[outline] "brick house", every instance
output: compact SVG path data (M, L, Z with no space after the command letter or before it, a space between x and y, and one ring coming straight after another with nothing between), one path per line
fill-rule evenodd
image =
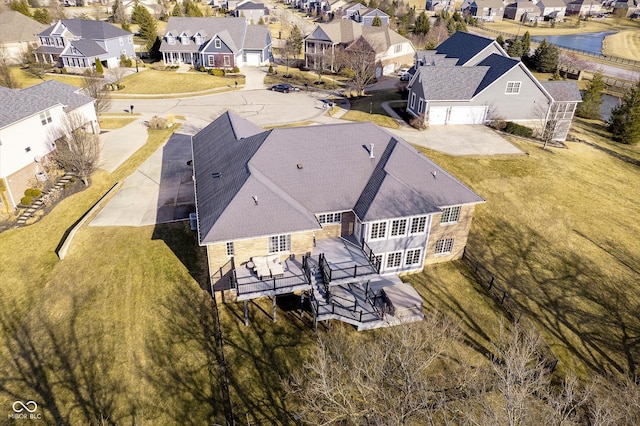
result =
M341 300L360 300L360 314L371 321L347 321L361 328L371 327L400 316L399 312L405 309L411 318L421 318L421 299L411 287L400 282L397 274L421 271L425 266L461 257L467 240L475 205L484 202L480 197L405 141L370 123L355 123L265 130L228 111L193 137L192 144L198 240L207 249L212 291L229 299L243 301L258 297L300 292L312 301L318 320L334 318L344 320L345 315L338 315L344 307L331 296L341 294ZM385 306L396 314L384 318Z

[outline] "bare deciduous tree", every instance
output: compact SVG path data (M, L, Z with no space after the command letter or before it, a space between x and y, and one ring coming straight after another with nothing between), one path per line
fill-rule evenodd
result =
M85 117L80 114L72 113L64 117L61 127L57 129L56 148L53 154L54 161L65 171L77 174L85 185L88 184L91 174L98 168L100 157L100 143L99 136L84 129L88 124Z
M456 356L454 349L459 341L459 330L453 323L435 314L420 322L379 330L372 336L354 335L342 328L320 335L317 346L301 371L293 375L291 382L287 383L289 394L301 411L305 422L312 424L334 424L343 422L347 424L398 425L414 422L421 424L434 423L436 415L442 418L441 409L449 402L459 398L470 375L468 367L463 363L452 361ZM434 368L447 364L447 369Z
M11 70L10 65L11 60L10 56L4 47L0 47L0 86L6 87L12 89L18 88L18 83Z
M119 86L123 78L126 76L127 70L128 69L123 66L116 66L118 67L109 68L107 72L111 78L111 81L115 84Z
M359 96L364 95L364 91L366 86L375 80L376 76L376 69L378 65L375 56L375 50L362 36L337 54L337 61L340 68L350 70L351 77L351 81Z
M110 106L110 98L109 93L105 88L105 83L103 78L94 70L88 70L84 73L82 86L86 95L96 99L95 104L96 112L99 113L107 111Z

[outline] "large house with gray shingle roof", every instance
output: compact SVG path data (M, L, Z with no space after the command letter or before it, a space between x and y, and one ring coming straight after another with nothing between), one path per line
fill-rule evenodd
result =
M305 62L307 67L315 68L315 64L322 64L324 68L333 71L337 71L336 55L339 50L348 47L361 38L370 46L375 54L376 66L376 77L393 73L404 65L411 64L415 53L415 49L409 40L386 26L381 27L367 26L362 25L350 19L341 19L330 23L318 25L313 32L305 37Z
M99 127L93 99L78 93L81 89L52 80L28 88L17 90L0 87L0 130L0 210L13 210L20 201L26 188L32 187L34 182L47 179L46 169L48 161L47 157L55 148L55 142L60 135L60 130L66 126L66 117L72 115L80 120L85 131L99 134Z
M495 40L462 32L457 32L431 52L421 52L416 58L415 72L409 83L407 110L412 116L421 117L428 125L459 124L481 124L498 120L517 122L539 131L544 128L549 119L561 113L561 119L555 128L554 140L565 141L577 104L581 99L576 82L563 82L562 88L553 84L541 83L533 76L519 58L510 58ZM549 88L558 87L557 91Z
M135 57L133 38L133 34L105 22L101 21L77 19L65 19L58 22L46 30L38 34L40 45L34 52L36 60L48 63L56 64L61 67L84 69L95 67L95 62L100 61L104 67L111 68L118 67L122 54L127 58Z
M234 67L251 66L260 66L268 64L272 58L272 41L268 26L258 25L249 25L245 18L211 18L189 17L170 17L160 48L165 64L190 64L195 68L203 67L208 69L219 68L229 69Z
M325 298L336 286L347 292L387 282L398 282L397 274L420 271L427 265L459 258L465 247L475 206L484 201L479 196L405 141L370 123L354 123L265 130L228 111L192 138L198 242L207 249L212 288L238 300L309 290L311 299Z
M42 24L16 11L11 10L0 13L0 49L2 49L2 53L7 60L9 64L22 64L22 55L27 51L30 46L36 49L38 40L37 34L46 29L47 25Z

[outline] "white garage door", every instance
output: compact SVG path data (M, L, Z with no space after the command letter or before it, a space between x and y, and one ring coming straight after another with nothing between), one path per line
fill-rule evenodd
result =
M251 66L260 66L260 53L258 52L247 52L246 55L246 65Z
M429 107L429 113L428 120L430 125L442 125L446 124L449 107Z
M487 107L485 106L459 106L457 107L451 107L449 114L449 117L446 124L483 124L485 119Z
M388 64L384 66L383 71L383 75L389 75L393 73L395 69L395 65L393 64Z

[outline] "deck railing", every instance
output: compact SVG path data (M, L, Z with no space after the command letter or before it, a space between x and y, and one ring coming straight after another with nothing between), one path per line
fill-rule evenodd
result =
M350 267L342 268L331 267L325 257L322 253L319 256L319 262L325 284L333 280L349 278L354 278L379 273L379 263L377 261L378 267L371 263L371 259L366 265L355 265Z
M330 315L335 315L361 323L376 321L383 319L382 315L380 315L376 309L374 312L367 312L363 310L352 309L341 306L335 303L322 304L310 293L310 299L313 311L317 316Z
M376 271L376 274L380 272L381 263L380 259L378 259L372 250L368 245L363 238L361 241L362 245L362 249L365 254L369 260L370 263L372 264Z
M237 291L237 296L253 293L257 293L273 291L274 292L278 290L285 292L290 289L309 284L310 281L306 273L280 277L264 278L260 279L256 277L236 277L235 269L231 279L234 287Z

